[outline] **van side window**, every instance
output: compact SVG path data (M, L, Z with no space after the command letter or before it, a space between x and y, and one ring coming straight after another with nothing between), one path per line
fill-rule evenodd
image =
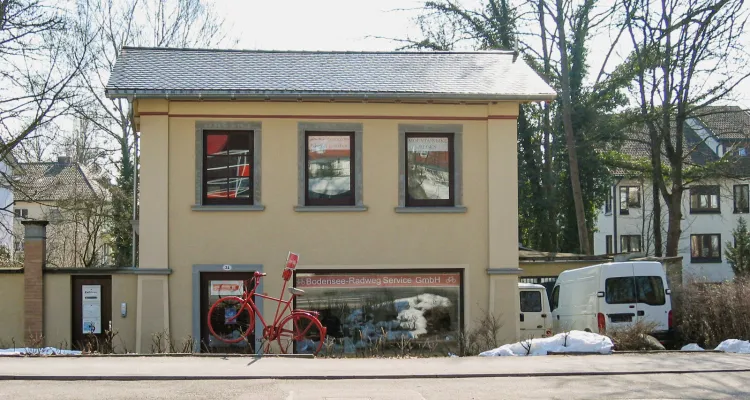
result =
M540 291L520 291L520 306L521 312L542 312L542 299Z
M559 301L559 296L560 286L555 286L552 293L552 299L551 310L554 311L557 307L558 309Z
M606 294L605 299L608 304L631 304L636 302L651 305L663 305L666 303L663 282L661 277L657 276L637 276L633 277L627 277L607 278L605 281L605 290Z

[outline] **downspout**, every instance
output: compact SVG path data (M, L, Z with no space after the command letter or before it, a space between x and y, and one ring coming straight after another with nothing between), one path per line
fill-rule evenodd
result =
M617 219L619 214L619 210L618 208L620 203L617 189L619 184L622 181L623 177L617 177L615 183L612 188L613 193L612 198L614 203L612 208L613 212L613 242L612 244L613 254L618 254L618 242Z

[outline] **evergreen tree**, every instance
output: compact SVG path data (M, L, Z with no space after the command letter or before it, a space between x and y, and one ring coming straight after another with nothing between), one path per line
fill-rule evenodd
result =
M725 255L733 270L737 278L750 276L750 234L748 230L747 224L744 218L740 217L737 226L733 232L734 244L730 243L727 243Z

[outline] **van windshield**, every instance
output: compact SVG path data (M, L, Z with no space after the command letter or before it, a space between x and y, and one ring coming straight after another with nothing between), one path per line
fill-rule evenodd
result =
M634 277L627 277L607 278L605 281L605 301L609 304L621 304L644 303L648 305L662 305L666 304L665 293L662 278L658 276L638 276Z
M521 312L542 312L542 299L540 291L520 291L520 304Z

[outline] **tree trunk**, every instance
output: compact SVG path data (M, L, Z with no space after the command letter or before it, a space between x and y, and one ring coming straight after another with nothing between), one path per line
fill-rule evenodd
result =
M659 189L657 178L652 178L652 188L653 210L653 222L654 252L655 257L662 257L663 251L663 243L661 231L661 209Z
M678 255L679 247L679 241L681 236L682 200L683 189L681 183L672 184L671 205L669 208L669 220L667 237L666 256L669 257L673 257Z
M569 158L569 167L578 232L580 251L584 254L591 254L591 251L583 201L580 179L579 168L576 147L576 143L571 116L572 112L570 80L569 74L568 53L565 29L566 20L565 22L562 0L557 0L557 26L559 33L558 43L560 54L561 91L563 110L563 123L566 136L566 142Z

